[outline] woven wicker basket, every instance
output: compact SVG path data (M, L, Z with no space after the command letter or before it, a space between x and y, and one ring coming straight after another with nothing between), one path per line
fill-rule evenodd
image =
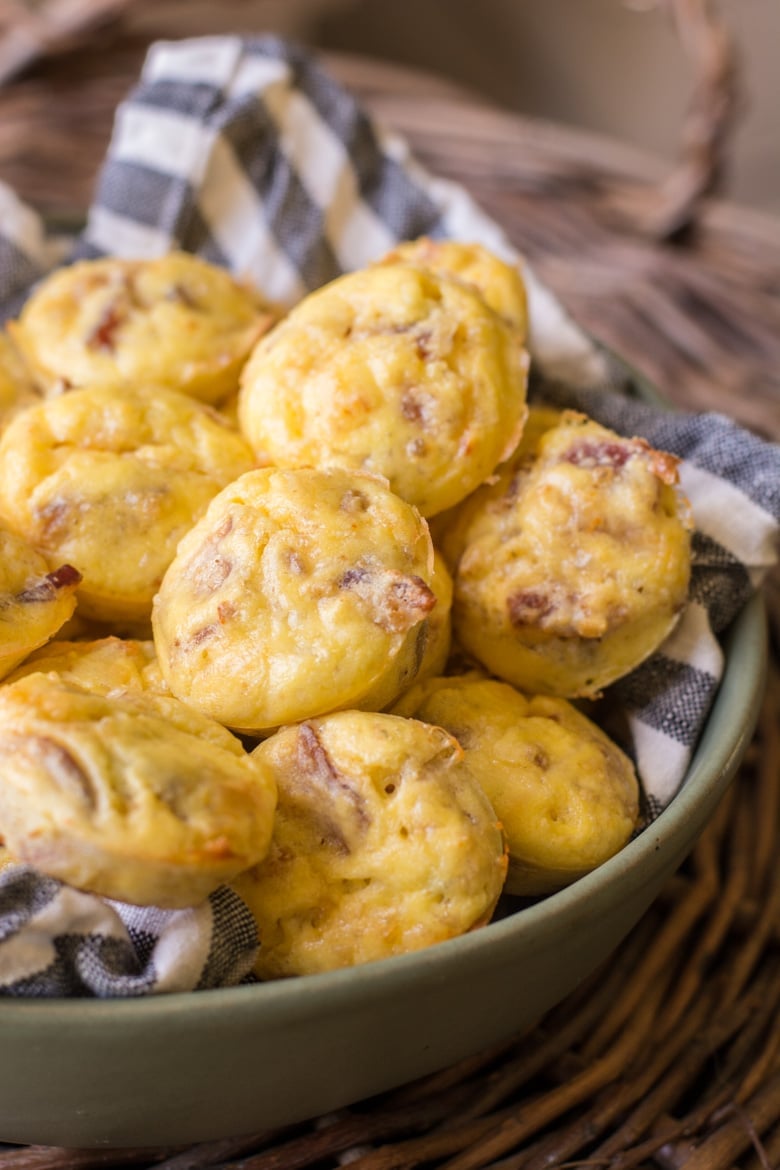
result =
M780 1164L780 591L775 579L767 590L773 657L759 729L736 782L693 854L609 965L520 1040L381 1098L296 1128L179 1150L75 1151L29 1147L0 1152L0 1168L60 1168L133 1165L169 1170L226 1167L244 1170L291 1170L350 1161L362 1170L424 1166L529 1170L567 1166L651 1170L768 1170ZM585 327L624 355L679 406L723 410L771 438L780 436L780 224L707 196L722 162L729 106L717 106L731 79L728 44L702 4L674 6L711 39L693 51L705 60L694 123L708 132L687 142L680 168L666 177L657 162L623 146L498 111L440 81L386 65L332 57L331 67L381 119L407 136L419 157L434 170L467 185ZM133 18L80 32L75 44L43 30L25 61L44 55L38 64L0 89L0 174L48 213L65 213L86 206L117 102L135 78L147 41L158 36L227 28L242 6L223 3L212 27L204 5L133 5Z

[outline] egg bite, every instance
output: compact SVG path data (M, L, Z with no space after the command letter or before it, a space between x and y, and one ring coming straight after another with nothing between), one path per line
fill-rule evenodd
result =
M255 972L264 979L326 971L412 951L460 935L489 921L502 888L506 867L503 835L488 800L460 762L462 753L456 742L442 729L380 713L347 711L282 729L252 753L269 766L277 782L279 798L272 843L266 859L231 883L253 911L261 943Z
M33 673L53 673L90 691L106 694L119 690L149 691L159 694L169 694L158 664L153 641L106 636L101 638L81 641L55 640L29 655L6 679L10 683Z
M63 627L76 609L76 588L80 582L80 574L70 564L61 564L51 571L45 558L21 537L0 527L0 678L5 677L34 651L43 646Z
M231 733L176 700L130 690L103 696L53 674L35 673L0 688L0 831L13 857L74 887L130 903L172 908L196 905L218 886L260 860L269 848L276 797L274 775L259 757L250 757Z
M153 596L181 538L221 488L254 464L247 443L211 409L176 391L160 389L129 397L118 386L91 386L40 403L14 418L0 440L0 518L44 555L51 566L66 561L82 574L78 595L81 615L96 620L142 622L149 617Z
M175 695L231 728L251 734L266 734L281 725L345 707L384 707L417 675L424 651L427 618L437 601L432 588L433 550L426 522L376 477L339 470L267 468L249 472L223 490L183 540L155 599L152 619L154 638L163 675Z
M445 275L453 276L474 286L488 305L525 339L528 331L528 313L525 286L517 265L508 263L483 246L475 243L446 239L433 239L429 237L420 237L414 240L402 242L385 255L379 263L411 263Z
M454 576L453 629L455 639L490 672L529 693L590 697L635 667L661 644L674 627L686 602L690 571L690 510L677 485L677 459L654 449L640 438L624 438L573 410L535 422L532 411L527 435L493 484L481 489L448 516L446 527L438 532L441 550Z
M214 405L236 390L239 373L254 344L277 317L254 289L237 281L226 271L192 254L173 252L157 259L133 260L112 257L86 260L56 270L38 285L9 329L46 393L110 380L123 382L127 392L149 383L172 388Z
M632 762L597 725L564 699L548 696L524 696L510 685L474 672L462 676L430 678L413 685L394 707L394 712L442 727L457 739L464 751L465 762L487 795L506 834L509 862L505 891L513 895L534 896L552 893L594 869L619 851L630 839L639 819L639 785Z
M343 276L307 297L256 346L242 374L238 408L239 423L260 463L287 467L336 465L386 476L393 490L427 517L455 504L491 475L496 465L513 451L521 433L525 416L527 356L516 331L491 310L474 287L408 263L379 265Z

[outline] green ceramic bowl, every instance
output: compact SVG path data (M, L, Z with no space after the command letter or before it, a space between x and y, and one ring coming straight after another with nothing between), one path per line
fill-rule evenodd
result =
M730 782L754 730L764 680L767 634L763 602L755 597L734 623L726 643L726 669L714 706L680 792L654 824L607 863L563 891L473 933L417 953L331 973L258 985L120 1001L66 1000L0 1000L0 1141L51 1145L96 1146L183 1144L248 1133L318 1115L434 1071L523 1030L568 994L616 948L690 850ZM661 404L653 388L625 366L640 397Z
M610 954L690 850L729 783L754 727L763 680L767 639L763 605L757 598L739 616L728 639L725 677L681 792L653 825L614 858L567 889L476 932L417 953L338 972L261 985L125 1001L0 1001L0 1139L13 1142L91 1146L185 1143L250 1132L320 1114L428 1073L523 1029L561 999Z

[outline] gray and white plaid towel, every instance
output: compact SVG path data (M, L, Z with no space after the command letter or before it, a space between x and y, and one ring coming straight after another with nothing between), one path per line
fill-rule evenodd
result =
M780 509L780 449L741 430L722 416L661 413L613 391L627 374L582 333L463 188L431 176L411 157L404 142L374 125L359 106L306 52L274 38L215 37L156 44L149 52L139 84L117 111L113 138L76 256L156 257L175 247L193 251L256 283L269 298L290 306L309 290L376 259L397 242L424 234L480 242L523 268L529 295L530 341L536 390L548 399L585 410L622 433L641 436L682 458L681 479L697 520L691 596L682 620L664 648L614 688L628 713L637 764L651 811L663 809L680 785L723 671L718 638L775 561ZM125 996L238 983L248 975L256 945L251 919L241 901L224 889L193 911L144 910L103 901L14 867L0 877L0 994ZM0 317L14 315L33 281L56 261L38 216L0 187Z

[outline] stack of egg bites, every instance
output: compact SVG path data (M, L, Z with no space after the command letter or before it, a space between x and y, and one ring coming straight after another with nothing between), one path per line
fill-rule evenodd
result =
M24 862L79 889L139 905L189 907L227 883L245 899L258 925L260 979L323 971L418 949L489 922L501 893L533 898L561 888L618 852L638 827L639 787L631 762L574 701L595 697L654 650L670 631L687 599L691 524L673 457L606 429L580 413L527 407L526 299L520 272L477 245L420 239L310 294L286 315L219 268L184 253L145 261L94 259L59 270L42 282L0 340L0 540L3 546L0 621L0 828L7 862Z

